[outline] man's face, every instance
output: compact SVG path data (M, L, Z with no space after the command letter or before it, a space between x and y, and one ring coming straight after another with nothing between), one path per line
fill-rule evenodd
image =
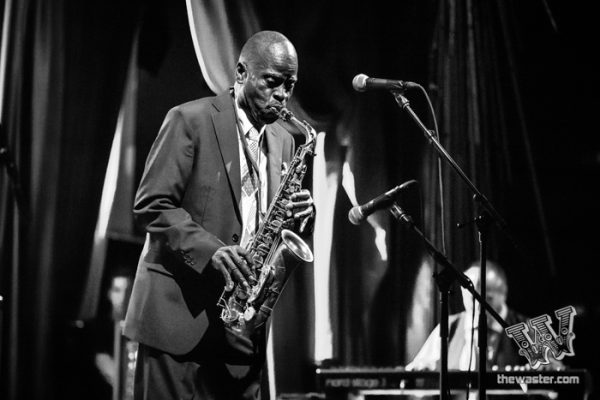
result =
M283 44L276 44L263 54L259 55L251 62L239 62L236 73L236 83L241 84L240 106L244 109L253 124L260 126L271 123L277 120L279 110L285 107L292 94L297 78L297 59L294 50Z

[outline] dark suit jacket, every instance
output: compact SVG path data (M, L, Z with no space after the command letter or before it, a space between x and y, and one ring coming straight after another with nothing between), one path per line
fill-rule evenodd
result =
M134 211L137 220L147 231L147 238L138 266L125 324L125 335L141 343L176 355L188 353L200 342L210 325L220 324L216 302L223 289L223 280L213 268L207 267L214 252L221 246L238 244L241 234L241 217L239 207L241 185L237 130L232 96L228 92L218 96L197 100L175 107L169 111L148 156L143 176L136 195ZM270 200L280 183L282 163L290 161L293 156L294 138L280 125L274 122L265 129L268 157L268 195Z

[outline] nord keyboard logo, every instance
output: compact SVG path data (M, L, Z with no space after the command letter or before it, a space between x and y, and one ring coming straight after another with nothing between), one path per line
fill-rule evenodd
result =
M558 321L558 334L552 327L552 321L548 313L528 320L527 323L523 322L513 325L505 329L506 334L515 341L519 348L519 354L526 357L532 368L536 369L541 365L545 365L550 363L548 356L551 353L556 360L561 360L566 356L571 356L575 355L573 348L573 341L575 337L573 330L573 324L576 311L573 306L569 306L556 310L554 313Z

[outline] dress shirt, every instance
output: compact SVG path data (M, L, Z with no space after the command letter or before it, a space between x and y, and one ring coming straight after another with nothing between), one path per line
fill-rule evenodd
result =
M261 216L266 213L268 204L267 203L267 156L264 136L266 124L259 131L259 143L260 149L256 163L259 169L260 195L260 199L258 203ZM238 120L236 125L238 130L242 130L242 136L246 139L253 126L244 110L239 107L236 94L234 100L234 104ZM249 215L251 211L248 199L241 195L240 200L240 210L243 221L247 221ZM244 150L244 146L238 134L238 145L240 161L240 174L243 174L244 165L247 165L247 161ZM243 230L242 237L239 243L247 243L249 238L245 238L245 231ZM252 169L250 164L247 168ZM259 216L259 224L261 219Z

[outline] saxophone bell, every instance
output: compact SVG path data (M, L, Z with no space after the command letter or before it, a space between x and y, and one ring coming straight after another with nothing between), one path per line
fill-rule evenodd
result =
M287 229L283 229L281 233L282 240L285 245L294 256L300 260L306 262L312 262L314 258L313 254L310 248L304 240L300 238L297 234Z

